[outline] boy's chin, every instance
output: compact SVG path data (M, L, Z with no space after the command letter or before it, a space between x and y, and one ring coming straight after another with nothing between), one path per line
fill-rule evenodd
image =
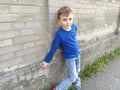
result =
M72 28L70 27L66 27L67 30L70 30Z

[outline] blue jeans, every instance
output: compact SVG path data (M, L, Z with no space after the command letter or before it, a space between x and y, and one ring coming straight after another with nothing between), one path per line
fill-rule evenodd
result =
M66 59L66 61L68 68L68 76L57 86L55 90L68 90L68 88L72 85L70 84L74 84L74 86L75 90L80 90L81 86L81 82L79 77L80 71L80 56L70 59Z

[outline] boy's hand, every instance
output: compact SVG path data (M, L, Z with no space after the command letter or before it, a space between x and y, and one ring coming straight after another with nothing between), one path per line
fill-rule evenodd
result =
M42 67L43 68L48 68L49 64L44 61L40 64Z

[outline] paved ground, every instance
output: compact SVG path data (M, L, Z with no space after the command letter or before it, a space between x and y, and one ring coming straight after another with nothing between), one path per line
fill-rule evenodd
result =
M99 72L90 79L88 80L84 86L83 85L81 90L120 90L120 57L116 59L109 63L104 72Z

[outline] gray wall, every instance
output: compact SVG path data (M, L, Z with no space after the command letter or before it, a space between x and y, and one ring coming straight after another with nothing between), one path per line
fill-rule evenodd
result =
M120 31L119 14L120 0L0 0L0 90L41 90L48 87L52 84L59 82L66 76L66 65L62 53L61 49L58 49L54 56L49 69L42 69L39 64L43 60L50 48L52 40L56 31L59 26L56 19L56 12L58 8L64 5L68 5L73 9L74 13L74 21L78 27L77 38L79 42L79 45L81 49L81 67L83 71L84 66L95 61L95 59L114 50L115 48L120 47ZM115 34L117 29L118 34Z

